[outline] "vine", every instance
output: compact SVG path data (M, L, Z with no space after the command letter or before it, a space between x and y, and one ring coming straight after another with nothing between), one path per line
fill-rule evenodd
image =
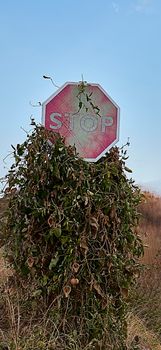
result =
M116 350L126 350L126 319L128 294L138 275L139 267L138 259L143 252L143 246L137 231L139 216L137 208L141 200L140 191L131 179L127 178L125 173L127 169L125 164L126 152L122 151L122 157L117 147L111 149L106 156L96 163L88 163L78 157L74 147L66 147L62 138L58 135L38 125L32 120L33 132L28 134L25 142L14 147L14 155L15 161L6 177L7 185L6 193L10 198L9 205L2 231L3 241L6 247L6 255L13 267L19 284L25 289L29 300L36 299L39 306L40 300L46 300L47 306L52 305L53 322L57 328L67 334L71 328L77 332L82 347L93 341L103 350L110 348ZM80 89L80 96L85 93L84 84ZM48 139L53 140L53 146L49 145Z
M82 80L78 85L78 89L79 91L77 95L77 96L79 103L78 102L79 108L77 113L79 113L81 109L85 109L86 112L88 112L89 108L88 104L91 107L95 114L101 117L100 112L100 108L94 104L93 99L92 101L92 96L93 92L92 92L88 94L86 91L86 89L89 84L87 84L87 82L83 80L83 77Z

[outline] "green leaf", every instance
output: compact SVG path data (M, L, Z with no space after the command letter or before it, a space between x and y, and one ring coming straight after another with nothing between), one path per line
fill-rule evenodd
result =
M81 100L79 103L79 109L81 109L83 104Z
M48 276L46 275L44 275L41 281L42 286L46 286L48 281Z
M58 257L57 253L55 257L51 259L49 266L49 270L53 270L51 269L54 268L57 264L59 260L59 255Z
M126 171L130 173L132 173L132 170L125 166L124 168L125 170Z
M91 100L89 95L87 94L86 93L86 98L87 102Z
M55 227L57 228L51 228L49 232L50 237L54 236L53 235L58 238L61 236L61 228L59 227Z
M69 237L67 236L63 236L62 235L61 240L62 245L66 244L69 240Z
M30 271L29 270L28 266L26 265L22 265L21 267L21 271L24 276L28 275Z
M38 290L33 291L32 296L34 297L38 297L42 294L42 290L40 289L36 289Z
M23 145L17 144L17 152L18 156L22 156L24 152L24 149Z

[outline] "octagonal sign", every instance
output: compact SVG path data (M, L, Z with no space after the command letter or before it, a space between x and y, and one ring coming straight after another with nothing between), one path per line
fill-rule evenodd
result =
M90 162L95 162L99 159L118 141L119 131L119 107L103 89L99 84L92 84L82 85L79 83L67 82L42 104L43 110L42 112L43 124L47 129L58 133L65 138L65 143L68 145L75 145L78 154L82 158Z

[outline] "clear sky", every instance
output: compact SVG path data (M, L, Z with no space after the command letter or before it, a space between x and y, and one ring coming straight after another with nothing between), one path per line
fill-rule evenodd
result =
M6 0L0 2L0 82L0 97L1 105L0 128L0 176L4 175L8 169L4 167L3 159L12 151L10 145L20 143L27 137L20 127L30 130L30 116L34 115L36 122L41 122L41 107L31 107L30 100L33 104L44 101L56 90L50 81L42 79L43 75L50 75L59 86L63 85L66 81L81 81L81 73L88 82L99 83L116 102L120 107L121 111L120 122L120 137L119 146L126 143L129 136L131 144L128 151L129 157L128 165L133 171L133 177L138 184L147 183L160 184L161 191L161 57L161 0L155 0L28 0ZM10 164L7 157L6 162Z

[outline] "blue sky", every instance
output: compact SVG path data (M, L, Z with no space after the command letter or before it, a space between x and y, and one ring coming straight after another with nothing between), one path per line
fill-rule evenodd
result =
M1 54L0 75L1 79L0 90L1 109L0 126L0 177L5 174L10 163L7 157L5 168L3 160L11 151L11 144L21 143L26 137L21 127L26 130L30 130L30 115L34 116L37 122L41 122L41 108L31 107L30 100L34 105L39 101L43 102L56 90L50 81L42 79L43 74L51 76L60 87L67 81L81 81L81 73L88 82L99 83L116 102L120 107L121 111L120 122L120 137L119 146L126 143L129 136L131 145L128 150L129 158L127 165L133 170L133 178L140 184L156 184L161 192L161 100L161 0L44 0L34 1L6 0L0 2L0 42Z

